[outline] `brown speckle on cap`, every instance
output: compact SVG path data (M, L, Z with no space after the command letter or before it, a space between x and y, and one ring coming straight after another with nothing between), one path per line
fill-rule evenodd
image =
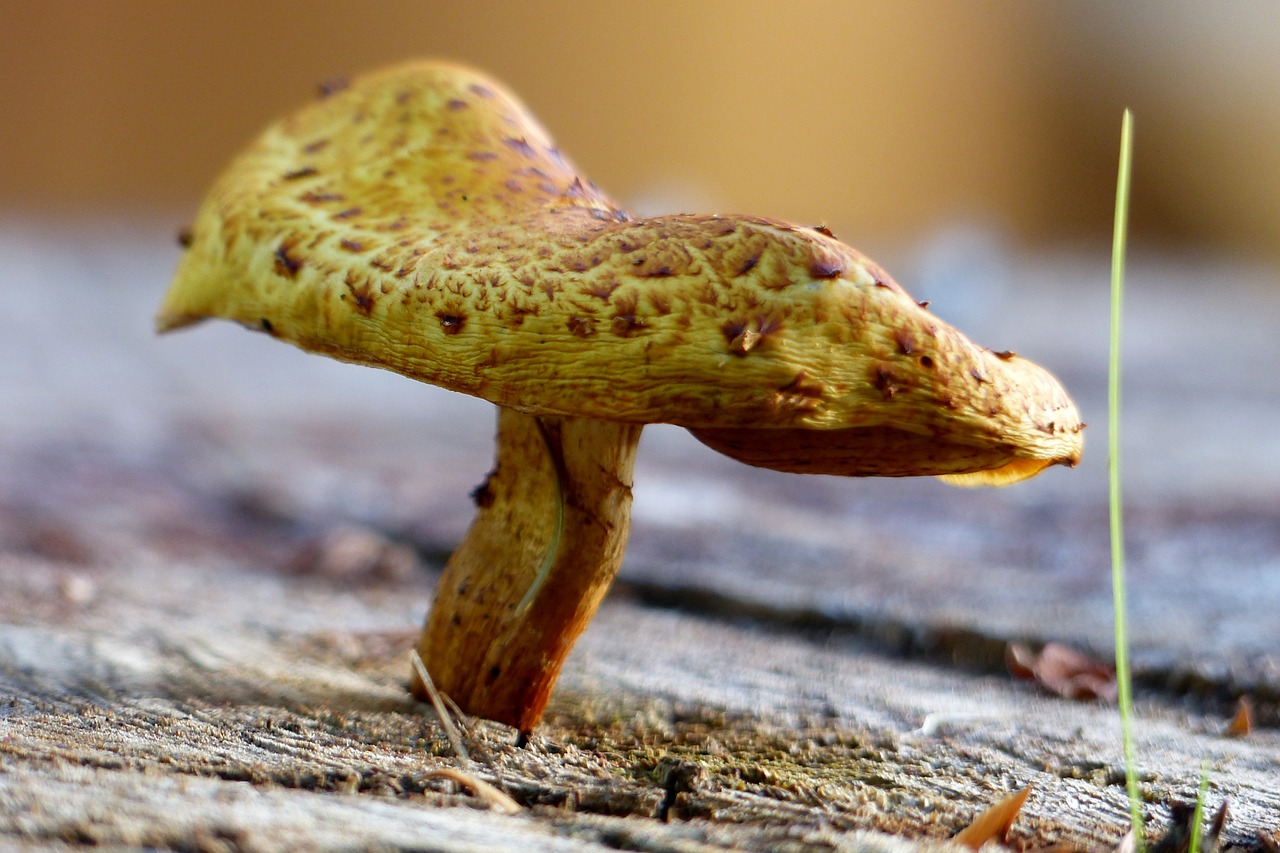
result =
M466 319L465 315L455 313L437 312L436 316L440 323L442 329L446 334L453 335L457 334L462 331L466 323Z
M344 282L351 295L357 310L367 316L371 313L375 303L374 289L367 278L360 278L353 269L346 274Z
M315 205L345 200L343 194L331 192L323 192L307 191L300 196L299 200L309 204Z
M734 355L741 357L745 356L755 347L762 337L759 331L747 327L740 323L730 321L723 330L728 342L728 350Z
M320 98L327 98L344 90L350 86L350 78L343 76L339 76L322 81L317 88L317 93Z
M524 156L529 158L533 158L537 154L532 145L523 137L510 137L503 140L505 144Z
M574 315L569 317L566 324L569 332L575 336L583 338L593 336L596 332L594 320L590 317L578 315Z
M584 288L583 292L587 295L597 298L605 302L609 302L613 294L620 286L620 282L613 278L602 278L593 280Z
M303 263L301 258L295 254L296 239L290 239L279 244L273 255L275 272L279 275L295 279Z
M619 314L612 319L611 326L611 330L614 335L621 337L630 337L642 331L646 325L645 321L641 320L632 314Z
M897 378L890 368L884 365L879 365L874 368L873 383L874 387L881 392L883 396L886 400L892 398L900 389Z

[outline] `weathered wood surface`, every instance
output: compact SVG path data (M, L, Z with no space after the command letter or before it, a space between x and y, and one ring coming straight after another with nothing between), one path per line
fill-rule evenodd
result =
M161 341L150 336L149 315L175 256L162 229L50 229L9 223L0 235L0 609L0 844L99 844L187 849L920 849L948 837L1005 791L1035 785L1012 842L1110 847L1123 832L1126 814L1115 709L1048 697L1002 673L1004 642L1062 640L1106 656L1110 647L1104 460L1105 269L1052 257L1006 270L1024 290L924 294L986 344L1017 349L1055 369L1079 397L1093 426L1085 464L1008 490L968 492L926 482L845 481L757 472L718 458L675 429L650 430L638 466L633 540L620 583L570 659L545 725L525 750L501 727L476 722L467 734L476 772L528 808L516 818L485 811L430 769L458 765L431 710L406 697L407 654L442 559L471 516L467 493L489 467L493 413L485 406L393 377L297 354L263 337L217 326ZM1280 466L1275 283L1255 272L1221 266L1180 267L1137 259L1132 267L1126 408L1132 610L1141 715L1138 748L1152 820L1164 821L1171 801L1191 797L1204 759L1211 774L1210 806L1231 799L1230 840L1248 846L1280 829L1280 621ZM1262 726L1244 740L1221 736L1234 697L1253 696Z

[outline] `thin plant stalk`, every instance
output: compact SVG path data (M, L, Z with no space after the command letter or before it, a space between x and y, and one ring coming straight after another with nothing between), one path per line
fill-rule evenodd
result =
M1202 761L1200 782L1194 810L1190 838L1188 848L1188 853L1200 853L1202 841L1202 830L1204 803L1208 792L1209 780L1209 765L1207 760Z
M1144 849L1142 801L1134 752L1132 684L1128 652L1127 616L1120 464L1120 355L1121 325L1132 157L1132 113L1127 108L1123 115L1117 184L1111 274L1110 340L1108 405L1109 411L1109 505L1115 640L1115 658L1124 758L1132 827L1139 853Z

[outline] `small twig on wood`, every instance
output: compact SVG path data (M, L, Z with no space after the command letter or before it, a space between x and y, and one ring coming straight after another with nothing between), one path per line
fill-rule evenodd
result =
M522 812L523 808L517 802L504 792L493 785L466 772L453 768L439 768L424 773L427 778L443 777L455 782L471 790L477 798L493 809L504 814L512 815Z
M456 724L463 735L471 735L471 727L467 716L453 699L447 694L441 694L442 699L452 713L455 724Z
M437 690L418 652L414 650L412 654L412 662L415 669L425 687L443 728L455 754L465 765L471 765L471 759L451 715L447 709L441 695Z
M931 712L924 717L921 727L912 731L911 734L917 734L927 737L934 737L942 733L943 729L953 725L960 724L978 723L1001 720L1001 715L990 713L959 713Z

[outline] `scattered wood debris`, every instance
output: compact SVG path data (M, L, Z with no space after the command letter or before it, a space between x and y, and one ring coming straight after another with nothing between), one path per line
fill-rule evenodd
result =
M1068 699L1117 701L1118 693L1114 668L1110 665L1096 660L1064 644L1049 642L1037 653L1023 643L1009 643L1006 652L1006 664L1015 678L1031 680L1050 692Z
M1196 816L1196 809L1194 803L1184 802L1171 803L1169 825L1164 835L1147 846L1148 853L1188 853L1193 835ZM1220 845L1222 833L1228 816L1228 803L1224 800L1210 821L1209 825L1200 838L1199 849L1200 853L1217 853Z
M1238 738L1246 736L1252 732L1254 725L1252 704L1248 696L1241 696L1238 701L1236 712L1224 732L1225 736Z
M471 758L463 742L459 731L440 694L437 690L420 655L415 649L412 653L412 664L427 690L429 696L455 755L465 764L471 764Z
M507 794L495 786L467 772L453 768L444 767L428 771L424 775L429 778L446 778L459 784L468 789L492 810L505 814L512 815L522 812L523 808Z
M1010 829L1031 791L1031 786L1027 786L1005 797L979 815L964 829L954 836L954 841L976 851L989 841L1006 842Z

